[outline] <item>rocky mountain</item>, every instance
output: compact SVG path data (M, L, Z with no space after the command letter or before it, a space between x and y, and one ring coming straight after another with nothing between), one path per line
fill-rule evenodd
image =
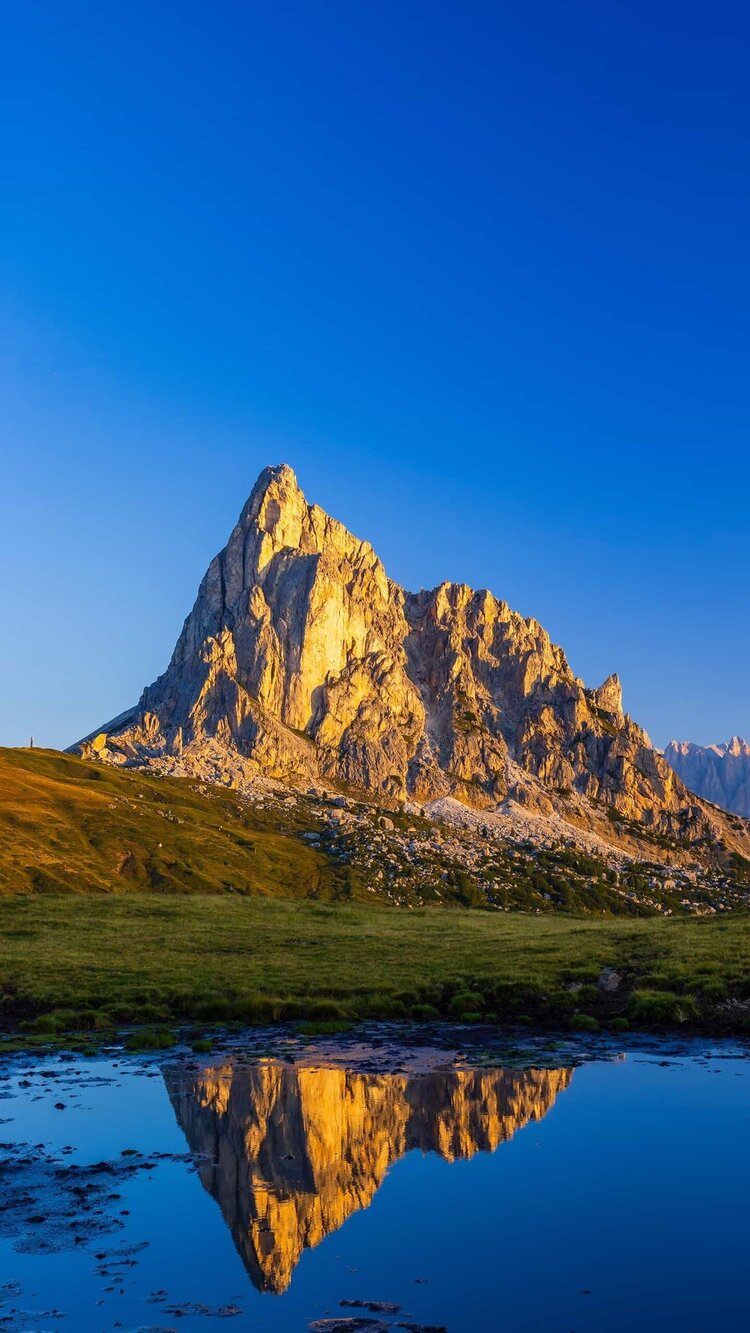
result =
M292 469L283 464L263 471L224 549L211 561L164 675L144 691L138 705L74 747L86 757L204 777L242 787L260 776L300 786L312 783L346 790L395 809L401 802L428 813L451 805L507 816L523 812L589 831L610 846L650 837L656 855L700 847L702 856L728 852L750 853L748 827L738 827L691 794L623 708L619 679L613 674L598 688L586 688L541 625L518 614L488 591L450 583L412 594L390 580L372 547L304 498Z
M229 1064L196 1073L182 1067L165 1070L165 1082L178 1120L192 1152L201 1156L198 1172L204 1186L217 1201L251 1279L260 1290L284 1292L304 1249L317 1245L357 1211L370 1205L390 1166L410 1150L432 1151L449 1161L470 1157L479 1151L493 1151L531 1121L540 1121L571 1082L573 1069L460 1069L415 1075L363 1073L340 1068L304 1068L270 1061L239 1069Z
M750 818L750 744L742 737L734 736L729 742L705 747L688 742L671 741L664 751L664 757L688 789L711 802L746 818Z

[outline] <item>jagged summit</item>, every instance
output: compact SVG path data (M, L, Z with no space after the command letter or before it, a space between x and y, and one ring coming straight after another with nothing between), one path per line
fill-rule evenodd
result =
M294 469L286 462L269 465L261 471L252 489L248 503L248 506L256 496L266 490L273 484L293 490L301 494L301 492Z
M705 816L638 726L623 712L620 680L614 673L598 689L588 689L573 673L563 652L535 620L524 618L490 593L450 583L411 594L392 582L372 548L304 497L293 470L284 463L262 471L225 548L211 561L165 673L145 690L137 706L79 746L81 752L123 764L179 763L180 769L238 782L257 773L291 782L339 782L384 802L411 800L421 805L448 797L488 811L510 801L545 814L563 805L572 821L604 820L605 806L652 831L685 837L705 837Z
M729 742L706 746L702 746L689 742L670 741L664 752L665 758L689 789L705 799L741 816L750 817L750 745L744 737L735 734Z

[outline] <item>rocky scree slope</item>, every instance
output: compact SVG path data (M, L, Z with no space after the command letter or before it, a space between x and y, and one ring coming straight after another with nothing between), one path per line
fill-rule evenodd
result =
M713 861L750 855L749 825L726 816L690 793L623 708L618 678L612 675L598 689L589 689L573 674L564 654L535 620L524 618L488 592L449 583L411 594L389 579L372 547L306 500L290 467L283 465L263 470L225 548L210 563L165 674L145 690L136 706L73 747L84 757L213 779L241 787L259 775L299 786L314 782L360 794L386 807L406 803L425 810L449 797L472 809L561 817L571 829L592 831L614 846L637 847L645 837L651 858Z
M731 876L719 867L712 870L649 863L604 849L592 838L589 853L562 837L563 821L541 820L535 841L525 838L522 818L473 811L450 798L433 804L429 820L410 810L386 813L376 803L313 790L312 794L261 777L240 790L186 776L168 777L161 768L90 762L54 751L0 748L0 898L52 894L230 894L418 907L424 905L485 907L536 912L572 911L631 915L712 914L746 908L750 897L750 877Z

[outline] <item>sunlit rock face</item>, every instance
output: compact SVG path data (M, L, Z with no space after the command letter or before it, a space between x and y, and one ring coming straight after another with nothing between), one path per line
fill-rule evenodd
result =
M450 1161L495 1149L530 1121L542 1119L571 1080L572 1070L463 1070L419 1075L367 1074L334 1068L303 1069L272 1061L250 1068L217 1067L196 1075L180 1069L164 1073L169 1095L191 1150L207 1157L198 1170L204 1186L217 1201L253 1283L261 1290L284 1292L302 1252L342 1226L350 1215L370 1204L389 1167L410 1149L433 1151Z
M750 743L742 737L734 736L729 742L710 746L701 746L688 742L671 741L664 752L665 758L689 789L704 798L738 815L750 818Z
M700 807L636 723L623 712L620 682L614 674L596 689L586 688L544 629L489 593L450 583L412 595L390 580L371 546L305 499L292 470L283 464L262 472L224 550L212 560L165 673L145 691L138 705L77 747L87 757L137 765L179 760L181 771L237 785L257 774L292 782L335 781L385 800L411 799L422 804L449 795L478 808L494 809L509 798L541 813L568 811L559 794L575 793L578 823L608 807L653 831L693 841L716 829L716 815ZM738 835L727 825L717 831L733 845Z

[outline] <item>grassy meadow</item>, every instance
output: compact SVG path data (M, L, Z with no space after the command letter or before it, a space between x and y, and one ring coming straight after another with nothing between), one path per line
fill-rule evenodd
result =
M593 1029L598 1024L652 1028L686 1025L719 1030L750 1030L750 918L618 919L532 916L443 908L400 909L277 899L200 896L33 896L11 897L0 902L0 989L4 1026L40 1036L82 1031L105 1033L132 1024L158 1025L308 1019L325 1023L375 1017L412 1019L507 1020ZM603 968L615 969L620 979L616 991L599 987Z

